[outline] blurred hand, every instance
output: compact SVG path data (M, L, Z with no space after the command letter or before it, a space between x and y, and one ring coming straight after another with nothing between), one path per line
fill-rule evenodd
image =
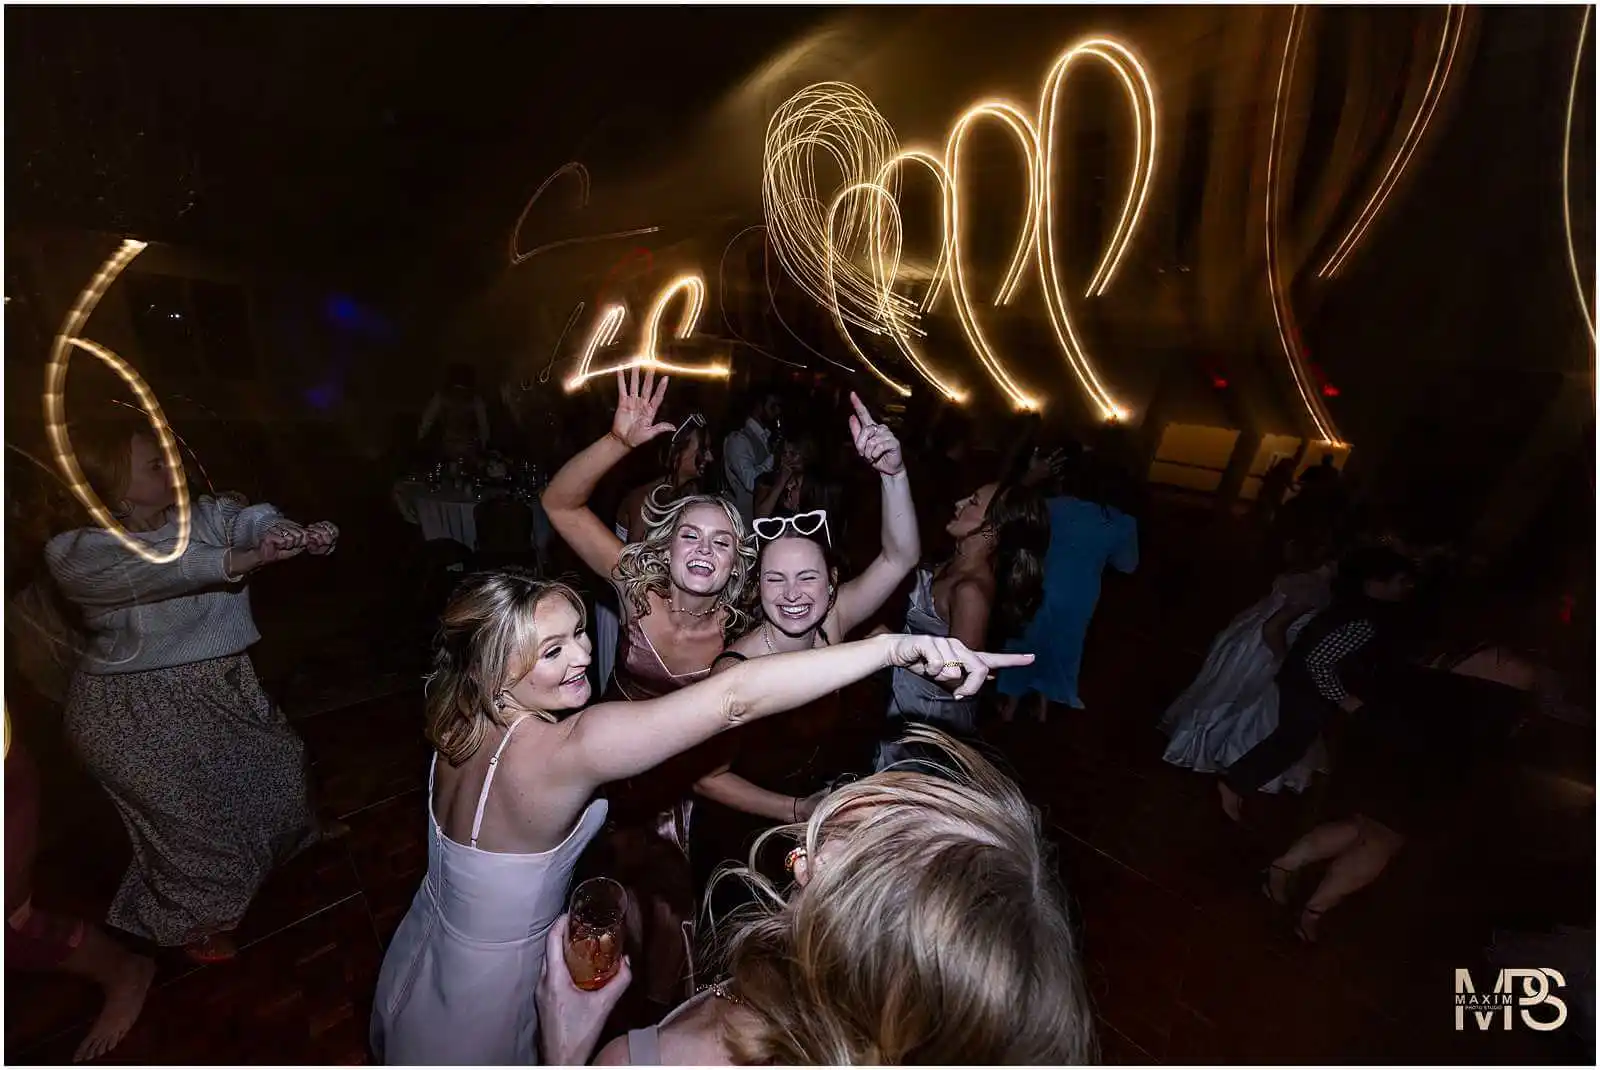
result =
M958 640L937 636L901 635L891 639L891 663L943 684L961 682L952 694L957 698L967 698L977 693L994 669L1025 666L1033 662L1034 654L1007 654L972 651Z
M1065 451L1058 449L1047 455L1036 449L1032 456L1029 467L1022 480L1024 486L1034 486L1052 478L1058 478L1064 469L1066 462Z
M849 420L852 438L858 453L882 475L895 476L905 472L904 461L899 440L887 426L874 421L867 409L856 394L852 392L850 399L854 411Z
M804 822L809 821L820 803L826 796L828 792L824 790L799 800L796 810L797 821Z
M617 975L601 989L591 992L580 989L573 983L565 962L565 947L568 930L568 915L563 912L549 929L543 969L535 994L541 1047L546 1065L582 1066L588 1063L597 1046L605 1023L631 982L631 963L624 955Z
M254 553L258 563L262 565L274 563L296 557L306 549L308 532L297 524L287 521L281 521L276 523L263 535L255 548Z
M633 367L625 373L619 369L617 376L619 397L610 433L630 448L636 448L660 435L674 430L674 424L655 422L671 378L663 376L657 384L654 369L648 369L641 384L638 367Z
M320 521L306 527L306 552L319 556L332 553L335 548L339 534L338 528L330 522Z

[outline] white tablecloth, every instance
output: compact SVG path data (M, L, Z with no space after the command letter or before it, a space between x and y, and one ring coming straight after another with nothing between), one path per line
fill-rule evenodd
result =
M476 550L477 543L474 511L478 503L472 492L445 488L431 491L425 483L401 482L394 486L394 500L403 518L408 522L420 525L425 540L449 538ZM550 542L551 531L547 516L539 502L528 503L533 513L532 543L542 556Z

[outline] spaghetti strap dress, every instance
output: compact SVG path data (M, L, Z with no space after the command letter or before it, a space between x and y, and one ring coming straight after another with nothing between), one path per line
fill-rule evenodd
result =
M446 835L433 811L434 758L429 781L429 862L427 874L385 955L374 999L370 1044L378 1061L391 1064L532 1064L538 1062L536 992L543 965L548 930L564 908L569 880L580 853L606 822L607 804L602 799L590 802L563 843L548 851L530 854L493 853L476 847L484 809L503 749L524 718L513 721L490 763L474 816L470 844L460 844Z

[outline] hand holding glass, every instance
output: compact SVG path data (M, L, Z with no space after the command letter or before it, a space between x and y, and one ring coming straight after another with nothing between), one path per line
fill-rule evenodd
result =
M584 991L595 991L605 986L619 971L623 950L623 927L627 905L626 892L620 884L608 878L595 878L583 882L574 891L570 902L567 940L564 952L567 965L574 984Z

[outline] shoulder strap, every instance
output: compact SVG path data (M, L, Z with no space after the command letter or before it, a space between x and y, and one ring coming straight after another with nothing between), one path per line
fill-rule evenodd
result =
M637 1066L662 1066L660 1056L659 1026L651 1026L646 1028L630 1031L627 1035L629 1055L629 1064Z
M476 848L484 813L485 806L501 755L516 730L528 715L522 714L510 725L490 761L475 812L470 838L470 846Z

